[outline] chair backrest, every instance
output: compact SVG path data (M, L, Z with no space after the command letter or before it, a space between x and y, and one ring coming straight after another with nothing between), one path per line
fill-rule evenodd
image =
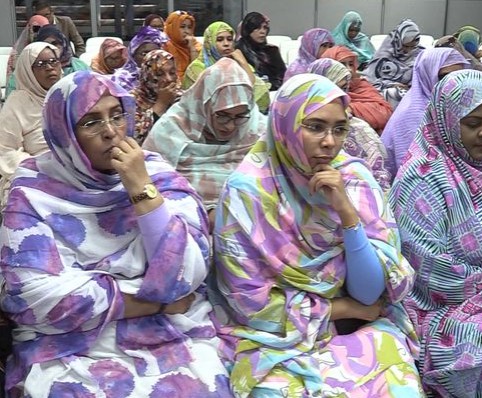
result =
M201 44L203 44L204 40L204 36L195 36L196 40Z
M370 38L371 43L372 43L375 48L375 50L378 50L385 39L388 35L386 34L378 34L376 35L372 35Z
M296 58L296 55L300 46L301 42L297 40L290 40L288 41L283 41L279 46L282 59L283 59L286 64L289 64L288 55L289 52L294 53Z
M9 58L9 54L1 54L0 52L0 81L1 97L0 97L3 101L5 98L5 90L7 81L6 77L8 60Z
M434 37L430 35L426 35L422 34L421 36L420 34L420 45L426 48L433 48L434 46Z
M0 47L0 55L10 55L12 48L11 46L6 46L8 47Z
M94 53L95 52L85 52L80 55L79 59L85 63L89 66L91 65L91 62L94 57L98 54L98 52Z
M117 41L122 44L124 44L123 43L122 39L118 37L108 36L106 37L92 37L87 39L86 44L86 52L97 53L98 53L101 46L103 42L107 39L112 39Z
M276 45L276 46L280 47L281 43L286 41L290 41L292 40L291 37L282 35L269 35L268 34L267 39L268 44Z
M297 56L298 55L298 51L299 49L295 47L288 49L287 55L287 59L286 64L288 65L292 63Z

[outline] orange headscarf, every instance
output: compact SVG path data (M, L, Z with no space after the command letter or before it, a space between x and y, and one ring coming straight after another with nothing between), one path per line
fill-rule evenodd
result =
M175 11L170 14L166 20L164 30L170 40L165 44L164 49L173 55L176 64L178 77L182 81L185 71L190 63L191 61L189 48L186 44L181 34L180 25L186 20L190 20L194 31L195 27L195 19L193 15L185 11ZM198 41L196 44L196 50L201 52L202 46Z
M109 56L119 51L124 61L119 67L123 65L127 60L127 48L121 43L115 40L111 39L106 39L102 44L99 50L99 54L92 59L91 68L95 71L102 74L113 74L116 69L110 67L106 64L105 59Z

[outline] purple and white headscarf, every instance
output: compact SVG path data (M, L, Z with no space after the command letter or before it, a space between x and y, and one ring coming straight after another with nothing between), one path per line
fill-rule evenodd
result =
M137 64L134 58L135 53L140 46L144 44L152 43L158 45L160 49L167 40L165 36L158 30L149 26L143 26L130 42L127 49L128 57L127 61L124 66L116 70L112 76L112 80L120 85L127 90L131 90L137 86L139 82L138 83L140 69Z

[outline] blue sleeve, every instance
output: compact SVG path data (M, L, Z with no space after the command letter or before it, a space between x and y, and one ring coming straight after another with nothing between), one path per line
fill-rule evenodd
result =
M364 228L359 224L356 228L344 229L344 238L346 262L347 271L346 282L347 290L350 296L365 305L371 305L377 301L385 289L385 279L383 269L379 259L374 249L369 241Z

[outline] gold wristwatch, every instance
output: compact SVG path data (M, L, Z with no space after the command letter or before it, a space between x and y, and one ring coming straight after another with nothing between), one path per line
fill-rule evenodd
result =
M157 197L158 195L158 191L154 184L150 183L149 183L144 186L144 189L142 193L130 197L130 201L134 204L138 203L143 200L148 199L153 199Z

